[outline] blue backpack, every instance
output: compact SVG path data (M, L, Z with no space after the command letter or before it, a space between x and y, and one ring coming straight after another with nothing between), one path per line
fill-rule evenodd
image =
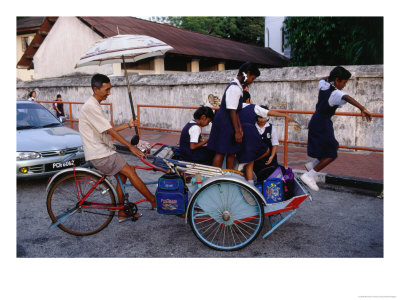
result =
M187 188L183 180L179 175L175 174L164 174L158 181L158 186L155 194L157 205L157 212L163 214L172 214L176 215L185 214L188 200L188 193Z

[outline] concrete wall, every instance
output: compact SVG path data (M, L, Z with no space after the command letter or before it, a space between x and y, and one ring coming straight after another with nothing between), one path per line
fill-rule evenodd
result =
M143 104L193 106L201 105L207 103L209 94L213 94L221 99L226 86L236 75L235 71L218 71L212 72L189 73L154 75L130 75L134 105ZM319 79L328 75L333 66L316 66L314 67L298 67L267 69L261 69L261 75L250 87L250 91L253 101L257 104L266 104L271 108L297 110L314 110L317 100ZM17 83L17 99L25 99L30 90L37 90L38 100L53 100L58 93L63 96L64 101L84 101L91 95L90 76L68 77ZM377 66L344 66L353 74L345 89L346 92L374 113L383 113L383 65ZM342 145L363 146L379 148L383 148L383 119L375 118L372 123L362 122L360 117L352 117L334 116L333 120L337 140ZM168 128L180 130L192 118L193 110L164 109L154 108L142 108L141 113L141 122L144 126ZM131 116L127 91L124 77L111 77L113 88L107 101L113 103L113 116L115 125L128 121ZM301 124L302 130L289 127L289 140L307 141L307 125L311 115L294 115L295 119ZM271 122L278 128L279 138L283 140L283 120L278 118L271 118ZM359 112L356 108L347 104L337 111L346 112ZM74 105L73 110L74 119L79 116L80 105Z

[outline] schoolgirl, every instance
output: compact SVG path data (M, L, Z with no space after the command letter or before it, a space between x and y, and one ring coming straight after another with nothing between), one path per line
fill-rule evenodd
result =
M318 101L316 105L316 110L311 119L308 126L308 141L307 150L308 156L315 159L304 165L308 171L299 178L314 191L319 190L315 180L316 173L323 169L337 158L337 149L339 145L334 135L333 125L331 118L335 113L336 109L348 103L360 109L363 120L372 121L371 113L367 109L354 99L342 91L351 76L351 72L340 66L336 66L330 73L329 77L322 78L319 82L318 88L319 90Z
M263 142L264 142L266 151L261 157L254 162L254 171L256 174L267 166L272 166L277 167L278 165L277 154L276 154L279 143L278 137L277 135L276 128L270 123L268 118L263 118L262 116L258 116L257 119L256 128L260 135Z
M266 157L272 156L272 160L275 155L276 148L273 156L271 152L273 150L271 145L270 151L267 143L271 141L272 124L266 131L266 123L269 116L282 117L287 117L290 121L294 121L290 115L281 113L271 110L269 110L267 106L261 106L253 104L246 104L239 114L240 122L241 120L244 135L243 142L243 147L237 156L239 164L239 170L241 170L244 165L246 179L251 183L253 183L253 169L255 165L255 160L257 163L257 168L262 170L262 164L264 164L264 168L267 160L258 162L257 161ZM275 143L279 144L276 137ZM274 138L276 134L274 130Z
M182 130L180 138L179 147L179 152L181 159L185 161L198 163L203 164L211 165L214 156L214 152L208 149L205 145L208 141L208 139L203 139L201 136L201 128L207 126L213 120L214 116L213 110L210 107L202 106L197 109L193 115L193 120L187 123Z
M241 66L236 77L227 87L222 98L220 107L215 116L208 143L208 148L216 153L213 160L213 166L222 167L225 156L227 156L226 162L226 166L229 170L233 168L236 153L240 151L242 144L243 133L240 121L238 115L242 108L243 96L243 86L249 86L260 74L260 72L255 64L248 62Z

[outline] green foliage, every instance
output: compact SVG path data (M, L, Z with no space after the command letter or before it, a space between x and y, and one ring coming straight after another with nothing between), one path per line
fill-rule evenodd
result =
M202 33L212 35L217 37L230 39L235 41L262 46L264 45L264 29L265 17L153 17L152 20L162 23L167 23L173 26L188 30Z
M285 47L290 46L292 55L290 65L295 66L324 65L342 65L383 64L383 17L288 17L285 21L285 34L287 41Z

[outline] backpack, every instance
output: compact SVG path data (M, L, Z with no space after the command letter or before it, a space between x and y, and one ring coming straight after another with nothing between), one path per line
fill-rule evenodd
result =
M295 185L294 178L294 174L291 168L287 168L289 169L285 170L285 173L283 177L284 185L284 198L285 200L289 200L290 198L294 197L294 191Z
M263 181L263 189L264 193L263 194L265 199L267 203L275 203L283 201L283 190L282 185L283 187L283 181L279 178L269 178Z
M183 179L177 174L171 174L167 173L160 177L158 181L158 186L155 194L157 206L157 212L163 214L172 214L176 215L185 214L188 200L188 190L185 184Z
M291 168L286 169L282 166L278 165L278 167L274 166L269 166L261 170L257 175L257 182L264 182L268 180L276 179L280 179L282 182L282 186L278 185L282 190L282 198L277 197L276 199L281 199L280 201L288 200L294 196L294 191L295 185L294 178L294 174ZM266 185L263 185L264 197L266 190ZM276 200L272 202L277 202Z

